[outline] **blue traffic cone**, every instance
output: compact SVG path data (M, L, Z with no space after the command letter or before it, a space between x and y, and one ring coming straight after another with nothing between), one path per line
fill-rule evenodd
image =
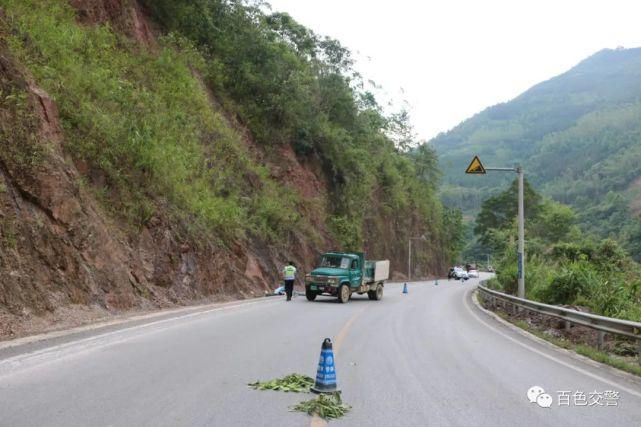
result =
M438 286L439 285L438 280L437 278L435 281L435 284L433 285Z
M407 283L404 283L404 285L402 293L404 294L408 294L408 292Z
M336 375L332 343L330 338L326 338L323 342L315 381L315 385L310 390L315 393L333 393L338 391L337 386Z

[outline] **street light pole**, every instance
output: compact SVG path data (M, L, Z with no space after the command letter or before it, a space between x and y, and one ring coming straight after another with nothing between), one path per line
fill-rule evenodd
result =
M524 239L524 173L521 165L517 165L513 168L489 168L484 167L476 155L465 172L469 174L484 174L488 171L505 171L516 172L518 175L518 241L517 258L518 280L517 296L520 298L525 298L525 262Z
M412 280L411 279L411 242L412 238L409 238L408 243L408 281Z
M406 280L410 281L411 279L411 257L412 253L411 249L412 247L411 242L413 239L418 240L426 240L426 236L425 234L419 237L410 237L408 240L408 279Z
M523 169L519 164L516 169L518 175L518 181L519 185L518 192L518 251L517 258L518 266L517 264L518 272L518 285L517 296L520 298L525 298L525 284L524 280L525 272L524 234L524 178Z

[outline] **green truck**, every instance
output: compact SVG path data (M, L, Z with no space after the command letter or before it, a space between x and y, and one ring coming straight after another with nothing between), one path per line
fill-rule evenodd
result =
M363 252L327 252L322 255L318 266L310 273L306 275L305 280L306 298L310 301L314 301L318 295L328 295L337 297L340 303L347 303L354 292L360 295L367 293L370 300L382 300L384 281L389 278L389 260L375 261L366 260Z

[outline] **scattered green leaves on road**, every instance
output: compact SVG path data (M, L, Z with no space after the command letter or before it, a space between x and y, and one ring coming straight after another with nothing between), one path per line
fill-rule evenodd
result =
M310 415L316 414L324 419L335 419L344 416L352 407L343 403L339 392L336 392L329 395L319 395L317 398L301 402L292 408L291 411L297 411L304 412Z
M321 395L313 399L301 402L290 409L292 411L304 412L310 415L316 414L322 418L327 419L334 419L344 416L352 407L343 403L339 392L334 392L333 394ZM258 381L247 385L257 390L270 390L290 392L308 392L314 384L314 380L310 377L298 374L291 374L281 378L263 382Z
M282 378L264 382L257 381L256 383L247 384L251 387L258 390L272 390L290 392L304 392L309 391L314 384L314 380L310 377L298 374L291 374Z

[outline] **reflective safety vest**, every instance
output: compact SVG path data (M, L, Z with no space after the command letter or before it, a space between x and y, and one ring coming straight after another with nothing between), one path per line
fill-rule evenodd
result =
M293 280L295 279L296 269L294 266L289 265L284 267L284 279L287 280Z

